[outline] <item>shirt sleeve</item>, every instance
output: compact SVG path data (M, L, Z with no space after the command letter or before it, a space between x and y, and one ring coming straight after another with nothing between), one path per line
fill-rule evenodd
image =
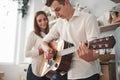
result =
M52 28L51 28L49 32L43 39L43 41L45 41L49 42L53 40L57 40L59 37L60 36L59 29L60 26L58 26L59 24L59 22L56 22Z
M90 14L91 15L87 18L85 28L86 32L87 40L90 41L99 37L100 31L100 29L98 25L96 17L94 15Z
M36 40L36 38L34 32L33 33L32 31L28 37L27 43L25 49L25 56L28 57L34 57L39 56L39 52L37 48L35 48Z

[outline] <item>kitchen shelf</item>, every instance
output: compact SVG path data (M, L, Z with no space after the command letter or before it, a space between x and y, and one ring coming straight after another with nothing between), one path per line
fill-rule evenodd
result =
M100 54L100 61L103 62L109 62L111 60L115 60L115 54Z
M100 26L100 32L104 32L114 30L118 27L120 26L120 22L118 23L116 23L104 26Z

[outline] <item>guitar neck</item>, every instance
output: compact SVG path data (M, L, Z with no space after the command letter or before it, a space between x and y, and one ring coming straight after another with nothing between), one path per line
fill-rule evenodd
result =
M59 55L62 56L70 54L76 51L77 50L76 47L71 47L69 48L68 48L58 52Z
M90 41L88 44L84 44L89 47L89 49L93 50L94 48L94 50L103 49L110 49L114 47L112 46L114 46L116 42L114 37L113 36L109 36L107 37L101 38ZM77 47L73 46L75 47L71 47L66 49L63 49L65 50L58 52L61 53L62 56L75 52L77 49Z

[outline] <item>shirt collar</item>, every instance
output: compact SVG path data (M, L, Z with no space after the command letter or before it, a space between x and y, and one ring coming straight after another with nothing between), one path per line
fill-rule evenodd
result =
M79 10L75 8L75 10L73 16L74 17L75 16L79 16L80 15L80 11Z
M80 11L79 10L75 8L75 10L72 17L71 17L69 21L73 19L75 17L80 15ZM65 19L62 19L66 22L69 22Z

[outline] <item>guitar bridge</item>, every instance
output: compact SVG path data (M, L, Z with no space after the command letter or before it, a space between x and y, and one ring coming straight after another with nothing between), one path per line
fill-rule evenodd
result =
M58 66L58 64L56 62L55 65L56 69Z

